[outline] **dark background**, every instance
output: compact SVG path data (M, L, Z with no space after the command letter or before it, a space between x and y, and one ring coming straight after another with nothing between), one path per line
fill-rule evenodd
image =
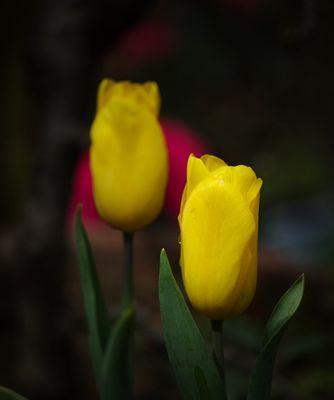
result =
M14 3L8 0L1 2L1 74L0 219L0 385L8 386L33 399L92 399L96 397L87 347L87 335L71 230L65 222L74 167L78 157L89 146L89 126L94 115L96 87L102 77L139 81L156 80L162 93L162 117L183 122L204 138L216 154L232 165L243 163L252 166L264 182L261 201L260 232L259 287L253 304L246 315L226 323L226 360L231 399L243 399L249 371L260 343L264 325L275 302L301 272L306 272L306 292L302 306L288 330L280 350L273 387L273 399L332 399L334 394L333 333L334 294L333 271L334 220L332 174L333 169L334 5L331 0L184 0L178 1L122 0L50 0ZM136 237L138 322L136 342L136 399L170 399L178 396L163 344L157 298L157 258L161 247L167 247L177 273L178 248L176 220L163 213L159 221ZM121 258L121 235L107 227L101 227L90 235L112 315L117 311Z

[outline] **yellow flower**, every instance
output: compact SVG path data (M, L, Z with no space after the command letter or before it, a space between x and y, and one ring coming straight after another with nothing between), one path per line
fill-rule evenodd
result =
M163 134L158 119L160 104L160 98L158 86L153 82L142 84L137 84L125 81L117 83L111 80L103 80L99 87L97 103L97 113L91 129L90 163L93 180L93 190L96 207L101 217L115 228L128 232L133 232L151 223L157 216L162 208L168 175L168 159L167 150Z
M249 167L241 165L232 167L226 165L221 159L207 154L198 159L191 155L188 160L187 173L187 182L184 190L179 217L181 248L181 255L180 262L185 289L192 305L198 311L212 319L226 319L241 313L248 307L253 298L256 286L257 276L257 256L258 214L260 191L262 180L257 178L253 170Z

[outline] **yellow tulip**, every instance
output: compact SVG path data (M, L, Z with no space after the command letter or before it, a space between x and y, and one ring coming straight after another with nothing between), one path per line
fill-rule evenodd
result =
M131 233L151 223L157 216L162 208L168 175L168 159L167 150L163 134L158 119L160 104L159 90L156 83L150 82L143 84L137 84L125 81L117 83L106 79L100 84L97 102L97 112L91 130L90 164L92 173L94 198L97 209L101 217L115 228Z
M252 168L241 165L237 166L227 166L221 159L207 154L198 159L191 155L188 160L187 173L187 182L184 190L179 217L181 248L180 264L185 288L190 301L196 310L212 319L218 320L230 318L241 313L248 307L254 296L257 278L257 258L258 214L260 191L262 180L257 178Z

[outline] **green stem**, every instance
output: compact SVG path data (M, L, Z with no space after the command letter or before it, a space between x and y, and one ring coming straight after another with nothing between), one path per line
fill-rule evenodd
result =
M124 257L123 278L123 282L122 305L122 309L126 308L133 305L134 298L133 265L133 238L134 238L133 234L128 233L124 232Z
M223 339L223 320L211 320L212 332L213 331L212 342L214 357L216 363L225 389L225 399L227 399L226 391L225 370L224 354Z
M133 272L134 250L134 235L126 232L123 233L124 251L123 279L122 298L122 311L128 308L134 306L134 276ZM123 398L127 400L133 400L133 370L134 348L134 340L133 331L132 331L129 338L128 347L124 355L123 383Z

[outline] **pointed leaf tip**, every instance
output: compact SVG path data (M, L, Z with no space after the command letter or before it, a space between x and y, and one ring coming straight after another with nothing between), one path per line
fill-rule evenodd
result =
M266 330L262 349L256 361L251 377L248 391L247 400L269 400L271 392L271 384L276 356L281 339L286 328L289 322L297 310L301 302L304 292L305 278L303 273L283 295L275 306L266 326Z
M162 247L160 254L160 258L166 257L167 258L168 258L166 252L167 251L163 248Z
M282 296L279 300L275 306L269 319L266 326L266 331L264 339L265 344L270 338L272 336L289 321L297 310L301 302L303 296L305 283L305 278L303 273L298 278Z
M81 216L83 207L82 203L79 203L76 208L76 219L80 218L81 220Z

